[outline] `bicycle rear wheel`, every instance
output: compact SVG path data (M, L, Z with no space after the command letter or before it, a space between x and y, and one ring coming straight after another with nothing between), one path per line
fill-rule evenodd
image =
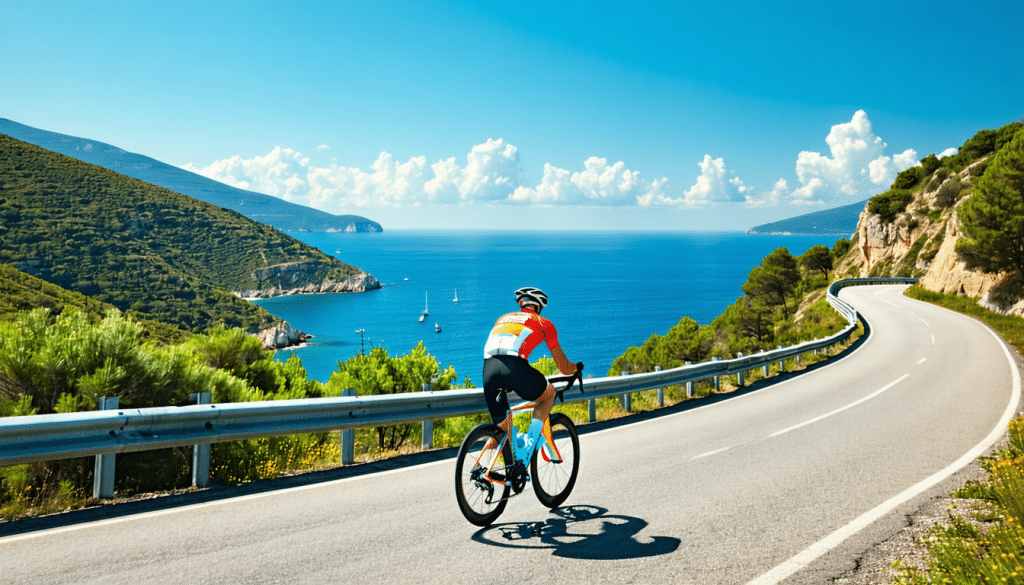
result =
M549 418L557 452L562 457L559 461L546 444L537 449L531 462L531 473L534 490L539 501L548 508L556 508L566 500L575 485L579 468L579 441L575 425L569 417L561 413L552 413Z
M510 485L491 482L485 475L492 462L497 458L491 471L491 478L503 480L508 476L506 468L513 460L510 446L506 443L500 455L497 451L497 446L501 444L505 434L496 424L483 424L476 427L469 432L462 443L457 456L455 474L456 495L460 509L468 521L478 526L488 526L502 513L506 505L510 490Z

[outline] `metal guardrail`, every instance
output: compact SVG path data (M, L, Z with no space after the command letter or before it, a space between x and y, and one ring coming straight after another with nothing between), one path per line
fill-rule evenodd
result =
M120 408L99 411L0 418L0 466L96 455L104 455L274 436L392 425L487 413L481 389L468 389L385 395L216 404L134 409ZM829 287L827 297L832 306L847 319L848 325L841 331L829 337L734 359L710 361L656 372L585 380L585 395L577 387L564 393L565 402L575 402L677 385L718 376L730 375L792 358L804 353L826 348L849 338L857 324L857 312L837 296L842 287L863 284L912 284L916 279L875 278L839 280Z

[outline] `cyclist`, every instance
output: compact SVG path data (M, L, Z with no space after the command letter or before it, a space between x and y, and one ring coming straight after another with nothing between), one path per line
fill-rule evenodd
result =
M542 341L546 343L559 370L564 376L576 373L577 365L568 361L558 343L556 329L552 322L540 315L549 298L538 288L524 287L515 291L515 299L521 310L505 314L496 321L485 344L483 373L484 393L492 420L507 432L511 423L507 396L498 397L498 388L504 388L513 391L525 400L535 402L532 421L524 441L528 460L542 431L550 444L554 445L548 418L554 404L555 389L542 374L528 363L529 355Z

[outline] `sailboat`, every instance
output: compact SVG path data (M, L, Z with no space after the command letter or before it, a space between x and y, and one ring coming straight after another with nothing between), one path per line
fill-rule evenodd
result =
M429 314L428 309L428 305L427 301L428 299L426 291L425 294L425 306L424 310L419 319L419 322L424 322L425 318Z
M435 330L438 334L439 333L441 332L441 328L439 324L436 321L435 323Z
M457 287L455 290L454 300L453 298L453 303L458 303Z

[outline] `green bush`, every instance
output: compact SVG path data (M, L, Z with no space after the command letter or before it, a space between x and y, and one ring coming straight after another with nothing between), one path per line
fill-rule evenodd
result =
M956 203L963 188L959 175L953 175L940 185L935 195L936 204L942 207L951 207Z
M880 216L883 222L887 223L891 223L895 220L896 216L904 212L914 197L912 192L904 189L893 188L871 198L868 205L869 212Z
M923 175L922 167L915 166L904 170L898 174L892 185L892 189L911 189L920 181Z

